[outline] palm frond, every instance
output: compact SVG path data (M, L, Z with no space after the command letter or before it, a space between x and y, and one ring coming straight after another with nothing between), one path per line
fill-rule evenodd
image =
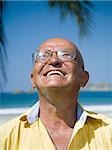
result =
M79 33L80 37L84 37L90 33L92 29L92 15L91 11L94 6L93 3L88 0L89 1L80 1L82 0L75 1L77 0L71 1L72 0L64 1L55 1L49 0L48 2L48 6L52 9L58 9L60 11L60 15L61 19L66 19L70 14L70 16L75 17L76 20L79 28Z
M7 51L6 50L6 46L5 48L6 42L5 35L3 25L3 7L4 9L3 1L0 1L0 91L2 88L3 84L7 81L6 68L6 63L8 60Z

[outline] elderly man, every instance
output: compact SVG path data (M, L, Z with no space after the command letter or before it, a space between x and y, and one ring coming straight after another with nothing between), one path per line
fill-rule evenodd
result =
M31 76L32 84L34 88L37 88L39 96L39 100L28 112L23 114L19 117L12 120L5 124L0 127L0 150L82 150L112 150L112 121L108 118L98 114L89 112L84 110L78 103L78 96L80 88L85 86L89 78L89 74L84 68L84 63L81 55L78 49L72 42L65 39L59 38L53 38L48 40L41 44L38 51L33 54L34 67Z

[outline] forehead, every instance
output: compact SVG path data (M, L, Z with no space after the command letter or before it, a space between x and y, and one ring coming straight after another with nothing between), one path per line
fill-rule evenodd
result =
M71 49L76 49L76 47L71 41L63 39L57 38L53 38L55 39L50 39L46 41L40 45L39 49L44 49L48 48L52 50L54 50L58 48L62 48Z

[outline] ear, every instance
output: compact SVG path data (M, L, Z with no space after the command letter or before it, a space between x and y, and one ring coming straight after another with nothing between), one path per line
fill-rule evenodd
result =
M87 83L89 79L89 73L87 71L83 71L81 77L81 84L80 85L81 87L85 87L85 86Z
M31 79L32 87L35 88L36 86L35 87L34 76L32 72L31 74Z

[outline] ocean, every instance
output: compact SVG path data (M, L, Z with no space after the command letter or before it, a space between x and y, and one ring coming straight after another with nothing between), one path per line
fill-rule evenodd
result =
M39 98L37 92L33 92L35 93L1 93L0 96L0 115L13 114L19 114L25 111L35 103L36 103ZM111 114L112 114L112 91L81 91L78 99L79 103L83 105L86 108L93 111L100 112L107 112Z

